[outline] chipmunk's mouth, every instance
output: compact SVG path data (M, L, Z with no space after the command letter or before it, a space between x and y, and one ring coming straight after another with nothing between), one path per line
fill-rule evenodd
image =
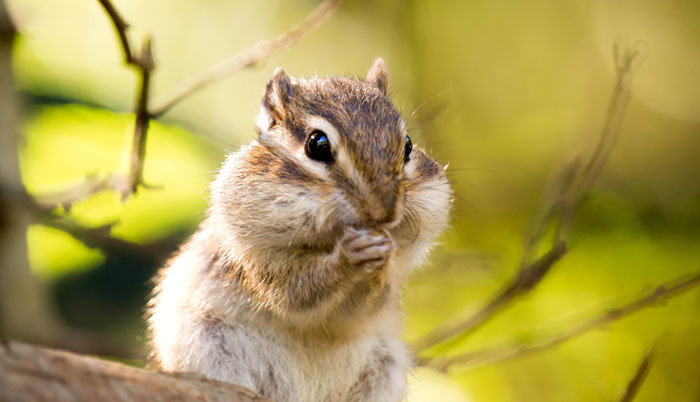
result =
M395 213L395 217L392 221L383 223L378 223L375 227L376 229L381 230L390 230L394 229L400 225L403 220L404 216L403 215L403 207L401 213L402 214Z

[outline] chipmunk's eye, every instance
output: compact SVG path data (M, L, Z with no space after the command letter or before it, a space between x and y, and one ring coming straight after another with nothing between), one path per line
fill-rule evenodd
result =
M408 135L405 138L405 146L404 157L404 161L407 162L409 161L409 157L411 153L412 149L412 141Z
M333 160L330 143L326 134L322 131L318 130L314 130L308 138L306 148L307 155L312 159L325 162L332 162Z

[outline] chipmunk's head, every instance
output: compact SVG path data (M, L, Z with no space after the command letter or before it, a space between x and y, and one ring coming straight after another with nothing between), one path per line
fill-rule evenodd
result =
M333 235L348 226L399 231L412 241L417 241L420 232L431 238L446 224L451 195L443 170L418 147L414 147L406 132L406 124L387 95L388 76L384 62L379 58L369 71L366 80L338 77L301 79L288 77L282 69L277 69L265 89L257 124L259 140L230 157L214 187L213 205L236 231L267 244L279 242L314 244L333 241Z
M349 222L374 226L389 225L398 221L403 213L405 187L402 183L404 166L410 159L413 145L406 133L405 123L387 95L388 76L384 62L378 58L365 80L336 77L326 78L298 79L291 78L281 69L276 70L265 91L258 123L261 142L280 153L316 179L330 183L344 193L348 206L342 213Z

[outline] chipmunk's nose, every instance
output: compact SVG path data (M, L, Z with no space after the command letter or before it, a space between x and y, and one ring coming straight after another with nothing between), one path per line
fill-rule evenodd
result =
M396 212L396 195L377 194L379 195L375 195L369 196L367 201L368 205L368 213L373 222L378 224L390 222L394 219Z
M367 213L371 221L372 226L385 226L395 221L397 217L401 215L403 203L402 195L398 188L398 184L391 183L380 187L375 187L371 193L367 195L366 201L367 209Z

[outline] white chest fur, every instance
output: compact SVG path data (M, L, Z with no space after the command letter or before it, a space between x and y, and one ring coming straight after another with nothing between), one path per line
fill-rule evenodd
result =
M398 311L379 312L380 317L359 336L340 344L331 344L280 333L279 328L271 327L260 318L259 312L249 311L244 300L234 293L222 292L217 279L205 274L206 264L202 257L194 252L185 251L167 268L154 300L150 318L155 356L164 370L197 372L214 379L233 383L262 393L276 400L313 402L312 401L354 400L399 401L404 393L406 371L410 364L410 358L403 344L398 338L400 319ZM358 380L378 382L370 394L363 394L363 390L353 389ZM395 333L397 337L386 337Z

